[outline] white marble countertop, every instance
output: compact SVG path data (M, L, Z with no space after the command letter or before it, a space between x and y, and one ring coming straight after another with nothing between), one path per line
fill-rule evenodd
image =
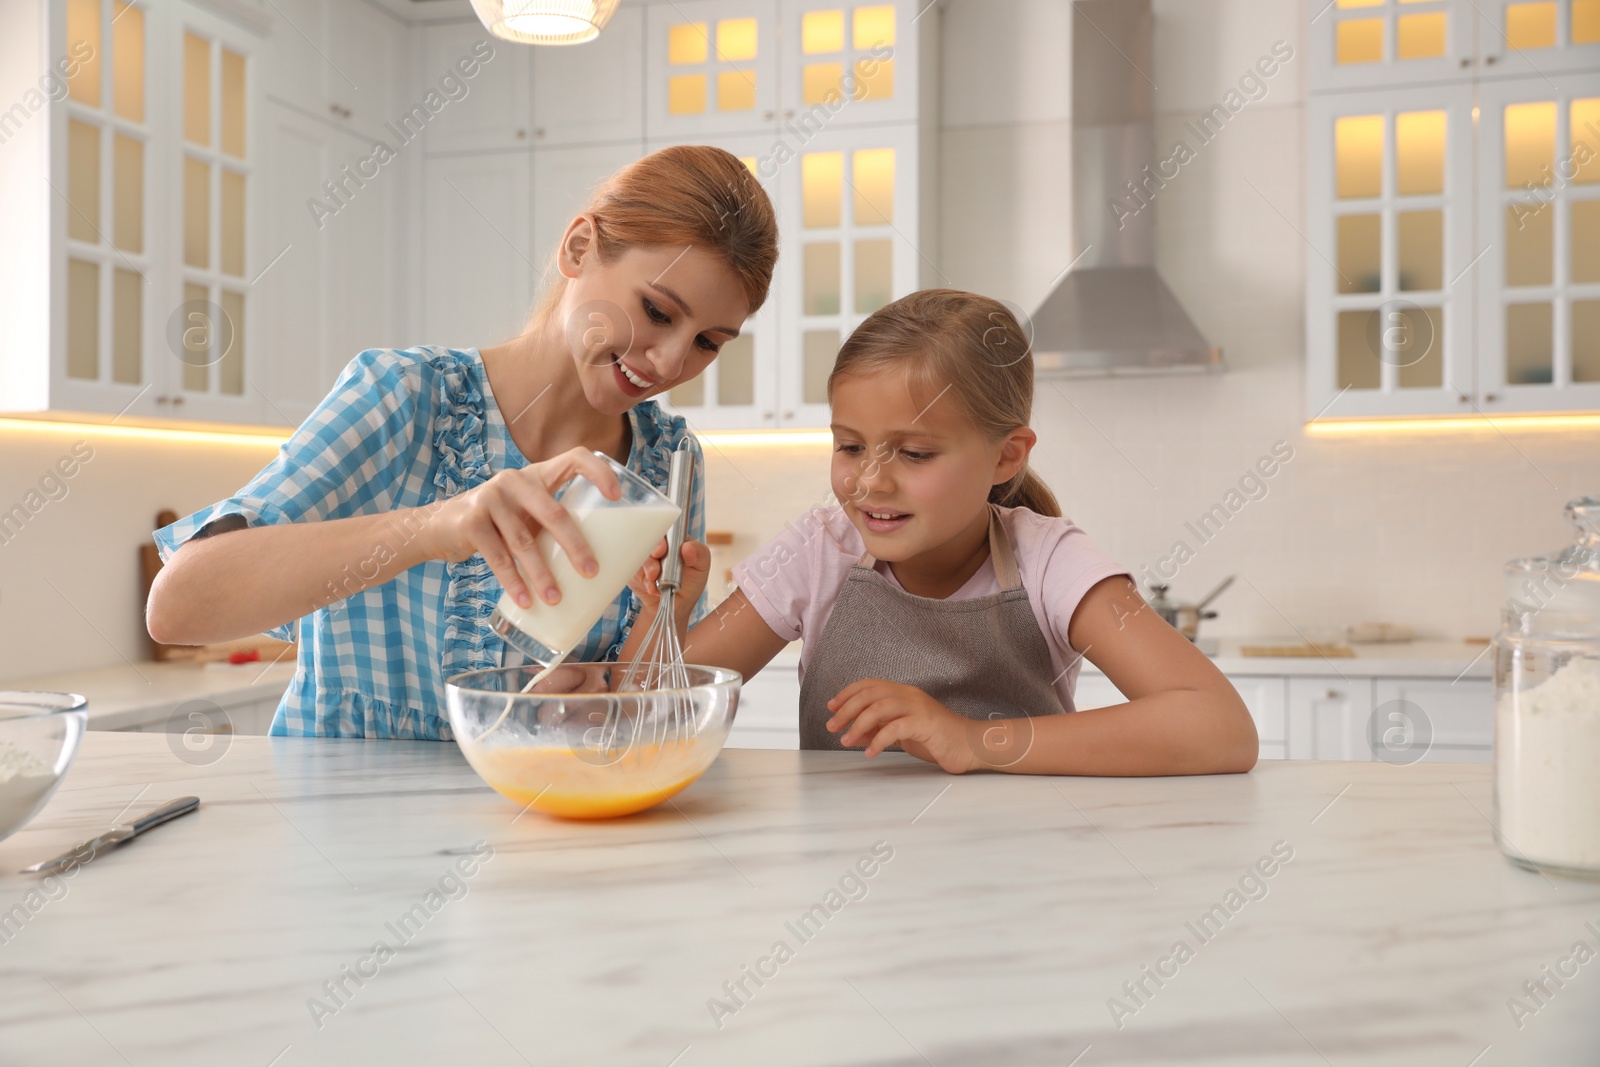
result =
M1508 864L1491 840L1489 767L1266 761L1249 775L1141 780L948 776L905 755L732 750L676 801L630 820L582 825L526 814L479 783L452 744L235 737L215 761L199 766L159 735L91 733L61 792L34 824L0 845L0 1062L275 1065L382 1063L625 1065L1006 1064L1451 1065L1594 1064L1600 1045L1600 962L1590 962L1517 1026L1507 1002L1583 943L1600 947L1600 884L1544 878ZM203 807L84 867L46 898L40 881L10 873L102 829L117 816L193 792ZM1195 927L1214 907L1224 916L1199 936Z
M260 662L244 663L145 662L12 679L0 684L0 689L77 693L87 698L90 730L113 730L152 722L174 712L189 701L204 700L224 709L263 699L281 697L293 676L296 667L292 656L275 663Z

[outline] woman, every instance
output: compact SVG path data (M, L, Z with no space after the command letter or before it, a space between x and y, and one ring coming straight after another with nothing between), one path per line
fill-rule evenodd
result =
M272 734L449 739L443 680L459 672L501 665L506 646L487 624L502 588L525 606L535 594L554 604L560 597L532 538L544 528L585 571L594 568L589 546L551 493L579 472L616 498L617 480L595 451L604 452L664 490L670 453L685 439L701 471L700 451L681 418L665 415L650 398L698 375L765 300L777 254L776 222L766 193L736 157L717 148L681 146L647 155L608 179L569 226L552 257L552 285L517 339L480 351L430 347L364 351L349 364L330 393L269 464L241 492L155 533L164 566L150 592L146 625L160 643L199 644L264 632L288 641L299 620L299 668L278 709ZM638 610L631 592L623 591L572 656L576 660L614 658ZM704 501L698 476L689 518L691 537L703 537Z

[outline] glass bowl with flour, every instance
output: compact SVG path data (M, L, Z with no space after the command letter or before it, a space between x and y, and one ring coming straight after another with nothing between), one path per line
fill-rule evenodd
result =
M1553 555L1511 561L1507 566L1507 600L1495 646L1495 832L1502 851L1513 861L1530 869L1600 879L1600 496L1570 501L1565 511L1577 529L1577 540Z
M7 691L0 691L0 839L6 838L27 824L49 801L72 762L86 727L87 701L77 694Z

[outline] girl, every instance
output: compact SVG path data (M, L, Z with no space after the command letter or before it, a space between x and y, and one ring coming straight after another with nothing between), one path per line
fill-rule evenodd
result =
M298 627L298 669L274 719L273 734L449 739L442 680L458 672L501 665L505 646L487 623L502 588L526 607L535 594L554 604L559 597L533 537L544 525L581 569L594 574L595 557L551 492L581 471L615 499L621 492L613 473L592 451L602 451L665 489L670 455L686 437L699 465L699 450L681 418L667 417L650 398L699 375L766 297L777 255L775 215L765 193L735 156L711 147L674 147L636 161L606 181L568 228L551 260L552 285L519 338L482 350L437 347L364 351L350 363L328 396L267 467L235 495L155 533L165 565L151 590L146 623L155 640L168 643L216 642L264 631L287 641ZM581 660L613 657L637 607L625 590L574 655ZM690 530L703 531L703 496L691 501Z
M828 382L833 437L832 488L840 504L810 511L734 570L739 589L686 635L685 659L755 674L792 639L802 639L800 730L802 748L864 748L869 758L895 745L954 774L985 768L1024 773L1106 775L1188 774L1248 771L1257 759L1257 733L1242 700L1208 658L1146 606L1125 569L1103 554L1060 512L1053 495L1026 464L1037 435L1028 427L1034 374L1027 340L1009 310L994 300L949 289L914 293L871 314L841 348ZM1073 688L1082 657L1096 664L1130 700L1126 704L1072 714ZM686 603L704 588L710 554L703 544L684 544ZM633 586L653 618L662 545L635 577Z

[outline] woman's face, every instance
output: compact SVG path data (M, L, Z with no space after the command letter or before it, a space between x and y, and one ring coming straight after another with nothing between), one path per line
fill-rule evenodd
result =
M602 262L594 249L592 224L582 216L570 226L558 263L568 282L560 310L565 336L589 404L600 413L621 414L639 402L698 376L716 356L721 346L736 336L750 313L737 277L718 253L690 246L632 247L610 264Z

